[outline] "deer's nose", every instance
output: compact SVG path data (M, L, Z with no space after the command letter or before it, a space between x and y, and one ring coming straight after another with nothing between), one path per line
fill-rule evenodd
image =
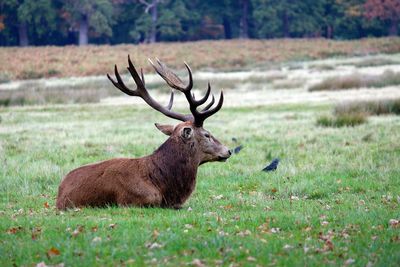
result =
M233 151L229 150L228 151L229 156L233 153L231 152Z

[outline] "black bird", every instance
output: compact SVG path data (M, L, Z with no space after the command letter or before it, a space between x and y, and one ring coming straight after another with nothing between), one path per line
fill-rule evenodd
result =
M274 171L277 169L279 162L280 161L279 158L275 158L270 164L263 169L261 170L265 172Z
M240 145L238 146L233 149L234 154L237 154L243 149L243 145Z

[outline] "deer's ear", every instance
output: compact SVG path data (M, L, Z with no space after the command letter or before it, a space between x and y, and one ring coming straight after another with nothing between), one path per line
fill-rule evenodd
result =
M182 128L181 132L181 136L185 139L190 139L192 137L193 133L193 129L190 127L186 127Z
M160 130L160 131L166 135L170 136L173 133L174 127L173 125L163 125L156 123L155 124L156 128Z

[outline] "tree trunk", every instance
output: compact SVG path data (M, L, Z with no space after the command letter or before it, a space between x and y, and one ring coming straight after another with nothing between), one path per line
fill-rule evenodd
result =
M397 36L398 34L398 21L397 19L393 19L391 22L390 28L389 31L389 35L392 36Z
M331 39L333 38L333 26L329 25L327 27L326 38Z
M158 12L157 8L158 2L158 0L153 0L152 6L150 12L151 10L151 22L152 20L150 36L149 41L151 43L155 43L157 40L157 28Z
M83 46L88 44L88 17L87 15L83 15L79 23L79 46Z
M243 39L247 39L249 38L248 31L248 14L249 0L242 0L242 13L240 23L240 32L239 37Z
M223 19L223 25L224 29L225 39L232 39L232 31L230 22L228 17L226 16L224 16Z
M25 22L21 22L18 26L19 41L19 45L22 47L25 47L29 45L28 32L27 28L27 24Z
M290 31L289 27L290 29L289 17L287 13L287 10L285 10L283 14L283 33L285 38L290 38Z

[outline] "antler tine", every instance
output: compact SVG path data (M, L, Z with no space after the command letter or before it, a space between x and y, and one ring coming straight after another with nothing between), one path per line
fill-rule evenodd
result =
M142 67L141 70L141 79L144 86L145 86L145 81Z
M217 105L212 109L206 110L203 112L198 112L198 114L194 115L195 119L195 124L199 126L202 126L203 123L205 119L206 119L220 110L222 106L224 98L223 96L223 92L221 89L220 97Z
M193 80L191 68L189 66L185 61L184 64L187 69L189 77L189 82L185 89L185 91L190 91L193 87Z
M141 70L142 79L141 79L134 66L131 60L129 54L128 57L128 68L127 68L134 80L137 86L137 91L145 91L147 92L145 88L144 80L143 71Z
M119 74L118 69L116 64L114 70L116 78L118 82L116 82L108 73L107 75L108 79L113 83L113 85L126 94L130 95L131 96L137 96L136 92L132 90L127 87L126 87Z
M171 110L171 109L173 105L174 95L174 93L171 89L171 93L169 103L166 108L169 110Z
M208 83L208 87L206 92L203 98L199 99L200 100L195 100L196 105L200 106L201 105L205 103L208 99L211 92L211 87L209 81Z
M212 98L209 104L208 104L202 109L202 113L203 112L207 110L212 107L212 106L215 102L215 98L213 94L212 97Z

